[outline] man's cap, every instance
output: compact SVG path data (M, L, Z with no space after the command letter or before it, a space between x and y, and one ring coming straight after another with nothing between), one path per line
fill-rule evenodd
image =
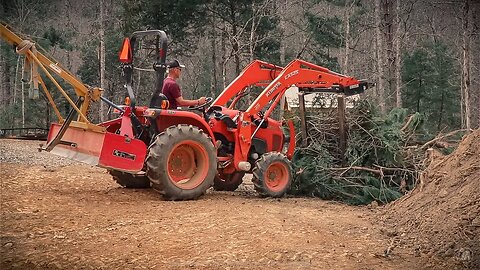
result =
M179 61L175 59L176 60L170 61L172 62L167 63L167 67L170 68L179 68L177 67L183 68L186 66L182 64L181 65Z

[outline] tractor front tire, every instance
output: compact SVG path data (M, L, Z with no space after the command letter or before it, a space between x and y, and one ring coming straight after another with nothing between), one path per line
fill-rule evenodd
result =
M189 200L198 198L205 193L207 189L211 187L217 171L216 151L211 140L201 129L191 125L180 125L170 127L156 137L155 141L150 145L148 155L146 161L147 169L146 173L152 184L153 188L163 195L166 200Z
M270 152L262 155L261 158L256 161L253 171L253 177L252 181L254 184L255 189L260 195L272 197L276 198L281 197L287 192L291 185L293 177L292 172L291 164L287 157L283 154L278 152Z
M108 172L119 185L125 188L137 189L146 188L150 188L150 181L147 176L143 173L144 174L132 174L124 172L113 170L109 170Z
M224 175L217 175L215 176L213 188L218 191L235 191L242 182L245 174L245 172L233 172L235 173Z

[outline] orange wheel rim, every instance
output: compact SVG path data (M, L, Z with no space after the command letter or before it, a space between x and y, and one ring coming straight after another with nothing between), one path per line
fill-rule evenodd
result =
M264 183L268 189L274 192L279 192L285 189L288 183L289 179L288 169L287 169L286 165L281 162L275 162L271 164L270 164L267 169L265 173L265 179Z
M167 166L168 175L173 184L182 189L192 189L198 187L205 179L208 173L209 163L207 150L200 144L191 140L187 140L179 143L174 146L168 157Z

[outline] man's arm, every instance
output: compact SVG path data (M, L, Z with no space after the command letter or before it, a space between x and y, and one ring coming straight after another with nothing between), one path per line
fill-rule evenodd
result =
M204 104L206 101L205 102L205 97L201 97L200 99L194 100L190 100L184 99L182 98L184 97L180 96L174 99L176 100L176 101L179 106L196 106Z

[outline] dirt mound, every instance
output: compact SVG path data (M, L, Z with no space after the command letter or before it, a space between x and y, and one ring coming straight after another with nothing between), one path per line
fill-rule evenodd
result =
M411 236L415 243L415 248L418 253L457 261L468 268L475 269L480 269L480 130L477 130L464 139L455 152L447 156L434 160L423 174L420 181L415 189L405 197L387 206L384 221L394 227L396 232Z

